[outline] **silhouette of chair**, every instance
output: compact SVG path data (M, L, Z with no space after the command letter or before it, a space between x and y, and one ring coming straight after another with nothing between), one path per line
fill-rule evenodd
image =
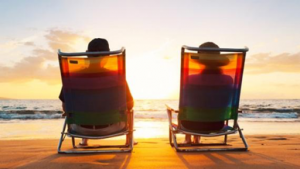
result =
M63 91L65 102L65 111L66 115L58 147L58 153L88 153L111 152L130 152L133 148L133 110L127 110L126 92L125 59L125 50L123 47L122 49L115 51L72 53L64 53L59 50L58 55L63 86ZM86 146L82 151L75 144L75 138L98 139L104 139L119 136L126 135L127 142L123 145ZM102 126L106 126L121 122L125 123L125 127L121 130L116 132L103 135L89 135L73 129L69 126L72 125L87 126L94 129ZM62 151L61 147L66 135L72 138L73 149ZM93 148L97 150L89 150Z
M183 46L181 54L181 71L180 94L179 111L175 111L175 110L166 105L169 121L169 140L171 145L178 151L199 151L242 150L247 150L248 146L241 129L238 124L238 112L242 79L245 60L247 49L209 48L203 48ZM210 144L204 143L190 143L192 144L177 143L176 134L187 134L197 136L207 137L224 136L224 141L221 143L214 143ZM245 147L227 148L227 135L238 133L239 133ZM173 123L172 119L173 113L177 113L177 123ZM188 124L191 123L198 129L191 129L184 125ZM221 128L216 128L216 124L221 124ZM191 51L196 51L199 53L194 53ZM229 125L233 122L232 126Z

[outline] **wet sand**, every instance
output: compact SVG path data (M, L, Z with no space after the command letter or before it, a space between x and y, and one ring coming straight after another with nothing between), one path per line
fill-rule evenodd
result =
M300 135L245 135L249 145L249 151L243 152L228 152L178 153L169 144L167 138L162 138L136 139L139 143L134 148L132 153L113 153L95 154L79 155L57 154L57 149L58 139L13 140L0 140L1 147L0 150L0 168L54 168L161 168L165 169L184 168L254 168L258 169L263 168L300 168ZM241 142L237 135L229 136L229 143L233 146L242 146ZM90 144L99 144L103 145L107 143L116 143L120 141L116 140L100 140L97 142L94 141ZM64 144L63 148L67 149L71 148L71 143L68 137ZM203 138L202 141L208 141Z
M0 121L0 140L17 140L40 139L59 139L63 124L64 120L63 119L45 120L18 120ZM257 121L254 119L256 121L244 121L240 120L239 124L243 130L244 135L253 135L257 134L262 135L300 135L300 119L296 121L286 121L282 122L278 121ZM143 119L141 120L135 119L135 138L164 138L168 137L169 132L168 131L168 123L167 119L159 120L155 119L151 120Z

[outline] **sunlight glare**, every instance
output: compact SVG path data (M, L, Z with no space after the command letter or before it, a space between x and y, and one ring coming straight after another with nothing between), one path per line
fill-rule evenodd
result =
M141 55L137 58L132 59L131 61L127 61L127 80L133 96L136 99L156 99L169 98L169 96L174 94L179 88L179 83L180 69L179 64L176 64L176 60L171 59L167 59L161 54L156 52L152 52L147 54Z

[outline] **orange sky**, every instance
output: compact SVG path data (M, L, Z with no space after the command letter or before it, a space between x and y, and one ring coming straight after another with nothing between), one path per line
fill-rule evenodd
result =
M247 45L250 50L247 55L242 92L242 99L291 99L300 98L300 25L299 20L300 12L296 7L300 6L300 1L293 1L285 2L283 6L281 1L265 1L260 3L233 1L229 4L222 1L211 2L203 1L192 1L188 3L181 1L161 1L157 2L147 1L118 1L104 2L94 1L71 3L72 1L57 1L59 5L49 8L49 2L32 1L26 2L7 1L2 3L0 10L0 20L3 21L0 36L0 97L27 99L54 99L58 96L61 86L57 55L57 49L67 52L84 52L89 41L94 38L105 38L109 41L111 50L116 50L124 46L127 50L127 80L133 95L135 99L178 99L179 91L180 61L180 49L182 45L197 46L206 41L213 41L221 47L241 48Z

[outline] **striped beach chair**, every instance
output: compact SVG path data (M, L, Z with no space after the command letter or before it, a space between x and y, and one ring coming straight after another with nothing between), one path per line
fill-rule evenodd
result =
M64 53L59 50L58 55L60 66L63 88L63 93L65 101L65 111L66 115L58 147L58 153L88 153L111 152L130 152L133 148L133 111L127 110L126 93L125 59L125 49L123 48L116 51L105 52ZM125 128L121 131L107 135L101 135L97 136L93 135L84 135L70 129L70 125L91 126L98 127L96 126L115 124L113 123L125 122ZM87 149L79 149L75 143L75 138L96 139L104 139L123 135L126 135L127 144L121 145L108 145L85 147ZM73 149L65 150L66 151L61 150L62 144L66 136L68 136L72 138ZM90 148L94 148L94 150L88 149Z
M203 48L183 46L181 53L181 75L180 94L179 111L176 111L168 106L167 105L167 110L169 121L169 140L171 145L178 151L204 151L237 150L247 150L248 146L241 129L238 124L238 112L243 72L247 48L243 49L213 48ZM186 134L204 137L208 137L225 136L221 143L215 143L211 144L205 143L192 143L190 144L178 143L176 136L178 134ZM238 133L245 147L227 148L227 135ZM192 130L183 126L183 122L187 123L190 122L196 124L205 124L206 127L212 125L206 129ZM175 112L177 115L177 123L173 123L172 117ZM215 124L221 122L221 129L213 129ZM217 51L218 55L213 56L212 53L216 53Z

